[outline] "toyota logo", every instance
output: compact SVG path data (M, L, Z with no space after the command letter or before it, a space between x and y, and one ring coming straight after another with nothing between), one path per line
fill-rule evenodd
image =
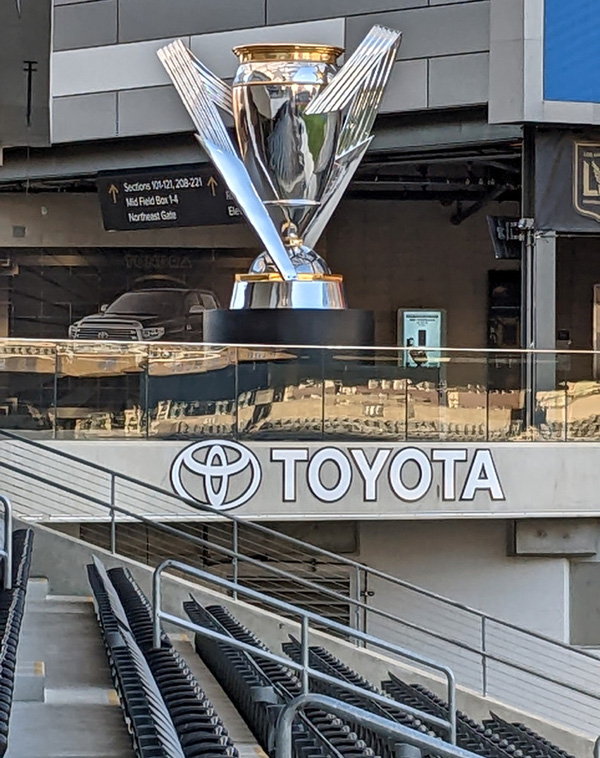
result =
M234 509L249 501L256 493L261 483L262 473L258 459L249 449L238 443L226 440L208 440L196 443L186 448L176 457L171 469L171 481L174 491L180 496L222 511Z
M99 339L108 339L109 335L109 333L105 331L101 331L97 335Z

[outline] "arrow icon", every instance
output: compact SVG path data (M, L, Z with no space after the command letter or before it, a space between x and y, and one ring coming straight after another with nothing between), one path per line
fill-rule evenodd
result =
M113 204L116 204L119 192L119 191L115 184L111 184L111 185L108 190L108 194L112 197Z
M218 184L217 180L212 176L211 175L207 181L207 186L210 188L212 196L215 197L216 195L216 188Z

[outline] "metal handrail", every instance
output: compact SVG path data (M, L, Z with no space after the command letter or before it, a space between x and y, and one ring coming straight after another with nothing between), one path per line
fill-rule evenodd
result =
M120 349L123 353L126 347L137 347L136 354L141 355L140 347L148 348L153 347L163 351L189 349L197 350L206 349L220 350L225 349L239 349L251 352L255 350L269 350L279 352L290 350L305 350L329 352L341 350L370 352L405 353L414 348L399 345L395 346L384 345L380 346L350 345L278 344L256 343L252 344L240 343L179 342L145 341L141 344L108 339L99 343L98 340L59 338L46 339L5 337L0 339L0 351L3 344L26 345L42 345L48 347L69 347L72 353L78 353L74 348L94 347L94 352L99 352L99 347L107 345ZM486 348L435 346L427 346L428 351L471 354L534 355L599 355L600 351L577 348L560 350L549 348Z
M275 598L257 590L252 589L173 559L166 559L153 572L152 612L153 618L153 644L155 648L160 648L162 639L161 620L230 644L234 641L235 645L246 652L267 658L301 673L305 692L311 678L335 685L354 693L362 695L384 705L396 707L431 723L447 729L452 743L456 742L456 682L453 672L449 667L389 642L344 625ZM161 607L161 579L163 572L169 568L217 585L226 590L233 591L276 609L284 614L298 617L301 622L301 664L264 650L197 625L163 611ZM311 622L344 635L352 637L411 661L440 672L446 677L449 718L445 720L408 707L390 698L320 672L309 665L309 626Z
M234 560L255 566L265 572L282 578L291 579L298 584L317 590L323 594L352 605L361 610L366 611L443 642L448 642L462 650L472 653L486 660L495 662L542 680L596 700L600 700L600 692L594 692L551 676L540 671L477 647L397 617L388 611L371 606L364 602L342 594L285 570L234 551L211 541L189 534L167 524L159 524L144 516L134 513L115 504L109 505L103 501L86 493L82 493L66 485L60 485L63 491L85 499L111 511L111 543L114 539L115 513L157 528L201 547L207 547ZM572 648L564 643L559 643L571 652L600 661L599 657L591 653ZM51 480L39 475L29 473L28 476L42 483L56 486ZM20 471L18 467L2 462L1 466L16 472ZM236 600L239 584L235 581L232 590L232 595ZM542 640L546 640L554 644L554 640L539 635ZM487 694L484 680L483 695ZM114 544L110 545L114 555ZM361 638L353 633L356 640ZM216 579L215 574L208 575Z
M183 503L211 516L216 520L229 521L277 539L328 559L329 561L363 571L366 575L379 578L433 600L498 625L591 659L598 660L599 656L584 649L576 649L567 643L499 618L401 579L393 575L320 547L282 533L256 522L252 522L228 512L219 512L217 516L213 509L196 501L182 497L150 483L144 482L129 475L115 471L67 452L4 430L0 430L0 438L5 437L62 458L84 465L101 472L116 480L126 481L152 493L162 495ZM111 507L102 501L75 490L71 490L72 494L91 500L104 507ZM121 509L124 515L139 518L137 514L131 513ZM366 606L369 612L377 610L370 606ZM192 536L181 532L187 539ZM10 467L2 461L4 467ZM403 621L394 616L394 620ZM155 521L147 520L154 525Z
M308 707L316 707L334 714L347 721L358 724L400 744L406 744L416 747L419 751L414 758L420 758L421 753L442 758L477 758L477 755L452 744L429 736L360 708L321 694L307 693L295 698L284 706L278 718L275 734L275 758L292 758L292 727L295 716Z
M3 522L4 528L3 541L3 545L0 551L0 558L4 563L3 590L12 590L12 507L9 498L4 495L0 495L0 504L3 509Z

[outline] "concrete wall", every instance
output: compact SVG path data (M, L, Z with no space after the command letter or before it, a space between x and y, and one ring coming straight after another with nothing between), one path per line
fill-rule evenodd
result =
M157 48L175 37L182 37L211 69L223 77L231 77L237 64L230 47L243 41L296 41L338 44L351 51L374 23L384 24L402 30L405 34L382 112L401 112L483 104L488 100L489 0L374 0L337 0L323 4L315 0L245 0L212 0L200 3L190 0L170 0L169 4L156 0L55 0L52 93L52 141L63 142L190 130L190 123L155 55Z
M520 558L507 556L507 521L423 522L413 521L395 525L372 522L360 522L360 560L371 566L500 618L565 641L569 639L568 610L569 596L568 589L569 561L561 558ZM405 605L398 606L399 600L379 594L384 586L376 590L373 602L394 612L405 612Z
M432 202L343 201L327 230L328 261L333 271L344 273L349 301L353 307L375 310L376 316L376 345L397 344L396 313L398 308L418 308L445 309L447 313L447 345L463 347L487 347L487 278L489 269L517 269L517 262L495 260L486 221L486 213L519 214L516 204L493 205L458 226L450 224L451 209Z

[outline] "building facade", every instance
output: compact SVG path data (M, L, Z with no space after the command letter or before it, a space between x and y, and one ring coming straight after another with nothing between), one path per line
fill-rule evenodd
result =
M323 546L335 545L339 529L347 536L347 550L370 564L518 623L578 644L599 644L600 628L583 613L598 572L598 479L593 468L600 438L598 335L600 331L600 215L595 210L600 170L600 96L587 72L594 49L594 2L544 0L337 0L325 4L310 0L169 0L60 0L15 4L1 0L3 54L9 74L0 83L0 248L0 319L5 427L46 437L50 444L165 488L176 487L173 470L189 446L219 441L221 463L230 461L227 445L258 462L261 486L241 484L240 516L313 526ZM88 325L123 293L168 289L229 301L234 272L245 271L261 247L236 213L192 225L113 224L109 211L123 185L195 177L218 183L193 137L191 124L155 53L172 38L180 38L219 76L231 80L237 64L231 48L243 42L306 42L336 44L351 52L374 23L400 29L404 36L368 154L319 245L332 270L344 274L350 305L375 311L377 348L358 358L324 350L319 360L294 353L241 354L233 347L171 346L169 324L149 325L147 340L163 337L164 346L103 344L112 334ZM205 480L193 496L212 506ZM188 456L180 485L193 490ZM564 165L551 162L562 139ZM33 47L24 60L18 34ZM551 351L527 356L524 348Z

